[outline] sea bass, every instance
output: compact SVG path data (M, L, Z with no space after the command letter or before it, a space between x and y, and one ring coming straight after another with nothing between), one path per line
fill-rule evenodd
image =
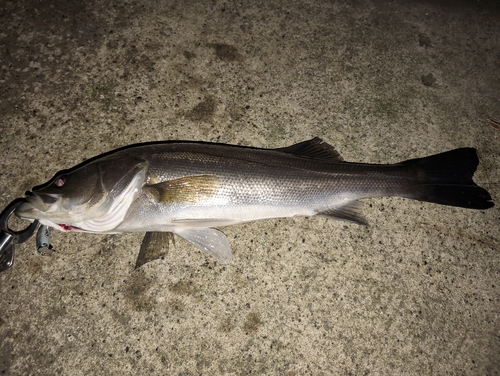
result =
M490 194L473 182L472 177L478 165L476 151L472 148L461 148L435 155L394 164L345 163L333 147L317 138L286 147L274 149L266 149L200 142L162 142L133 145L98 156L71 169L57 173L53 179L27 193L26 202L17 208L16 215L22 219L39 220L41 224L63 231L75 231L95 233L160 232L174 233L222 261L231 258L231 249L225 235L216 228L262 219L298 216L318 216L366 224L360 213L360 199L385 196L396 196L446 205L475 209L486 209L494 206Z

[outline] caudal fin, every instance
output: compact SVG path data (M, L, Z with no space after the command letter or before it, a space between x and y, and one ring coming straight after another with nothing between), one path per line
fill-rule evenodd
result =
M475 209L486 209L494 206L491 196L486 190L478 186L473 182L472 178L479 162L475 148L462 148L422 158L409 160L402 163L408 167L416 169L420 182L413 186L411 192L407 197L418 200L431 202L440 204Z

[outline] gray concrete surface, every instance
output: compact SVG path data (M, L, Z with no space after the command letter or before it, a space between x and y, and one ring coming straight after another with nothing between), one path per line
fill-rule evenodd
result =
M500 121L500 10L496 1L244 1L0 1L0 203L1 207L59 171L115 147L143 141L174 139L201 140L275 148L318 136L335 146L346 160L385 163L431 154L462 146L477 147L481 163L474 180L488 189L499 205L500 132L494 121ZM13 375L490 375L500 374L500 263L499 206L487 211L466 210L391 198L366 200L365 212L370 228L315 218L270 220L225 228L235 255L231 262L221 265L180 238L165 257L133 271L142 235L53 234L52 242L58 252L52 257L37 255L34 238L17 249L16 265L0 277L0 374Z

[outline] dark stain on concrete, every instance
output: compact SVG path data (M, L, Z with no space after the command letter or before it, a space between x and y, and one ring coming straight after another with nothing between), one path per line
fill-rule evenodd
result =
M126 50L125 55L125 63L129 66L131 65L136 67L138 69L142 68L145 70L150 72L154 70L155 65L155 61L146 54L142 52L134 45L132 45Z
M134 310L146 312L151 310L154 306L154 303L147 293L151 287L153 283L145 274L139 270L133 272L130 277L127 281L125 285L124 294L126 300L132 306Z
M11 18L13 14L22 14L22 22L16 23L15 27L7 26L1 29L5 36L0 44L0 55L5 69L2 74L3 83L0 87L0 112L5 115L25 110L28 102L21 94L25 91L31 92L38 90L39 96L46 97L53 93L62 93L70 88L73 80L76 62L65 60L65 68L61 69L62 62L66 56L71 56L75 50L83 48L87 54L92 55L100 44L108 25L93 12L94 6L93 1L85 2L50 0L35 3L13 2L5 2L0 5L0 25L12 25ZM30 35L32 30L38 30L31 39L26 39L25 35ZM61 79L54 79L57 75Z
M115 100L115 96L114 91L117 84L111 81L101 80L102 81L97 81L93 83L88 87L87 92L88 95L91 100L99 103L105 108L109 108L113 104Z
M11 374L10 369L14 357L13 350L13 346L12 341L7 341L7 335L0 337L0 375L7 375Z
M246 318L242 328L245 333L248 334L254 334L262 324L259 313L251 312L246 316Z
M231 316L223 319L218 329L220 332L227 333L231 332L235 327L235 321L233 317Z
M431 38L427 35L423 33L419 33L421 34L418 34L418 41L420 46L423 47L432 47L432 42Z
M193 108L185 113L185 118L194 122L200 122L198 121L207 122L211 122L216 111L217 107L217 100L212 96L208 96L200 102Z
M235 47L227 44L221 44L218 43L214 44L210 44L209 46L213 48L217 57L221 60L227 62L239 61L242 60L242 57L238 51L239 50Z
M195 295L199 290L199 288L190 280L181 280L169 287L169 290L178 295Z
M186 59L191 60L195 58L196 58L197 55L194 53L190 51L186 50L184 50L183 53L183 55Z
M433 75L434 74L430 73L426 75L422 75L421 78L422 84L426 86L432 86L435 84L436 80Z

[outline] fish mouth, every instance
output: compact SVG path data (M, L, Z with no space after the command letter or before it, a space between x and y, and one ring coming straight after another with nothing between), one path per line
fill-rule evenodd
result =
M20 218L23 219L31 220L38 219L38 217L36 214L36 210L34 206L29 202L25 202L18 206L15 211L15 215Z
M27 192L26 197L27 202L35 209L44 212L48 212L53 205L58 201L59 195L56 194L38 193ZM21 205L22 206L25 204Z
M57 205L55 205L59 199L59 195L52 194L38 193L27 192L25 196L26 202L22 203L15 211L16 216L22 219L30 219L28 220L38 219L46 213L50 212L57 208Z

